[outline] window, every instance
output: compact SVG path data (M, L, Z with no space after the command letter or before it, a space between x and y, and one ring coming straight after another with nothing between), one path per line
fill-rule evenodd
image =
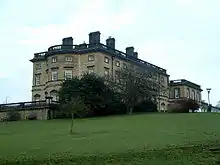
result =
M68 57L70 56L66 57L65 56L65 61L68 62L72 62L72 57Z
M149 78L152 78L152 76L153 78L152 73L149 72L148 75Z
M175 88L174 91L174 97L176 98L180 98L180 89L179 88Z
M200 92L197 92L197 100L200 101L201 100L200 96Z
M89 73L94 73L94 66L90 66L86 68L88 68L88 73L91 74Z
M119 67L120 67L120 62L118 61L116 61L116 66Z
M41 95L38 94L34 95L34 101L40 101L40 96Z
M94 55L89 55L88 57L88 61L94 61Z
M123 66L124 69L127 69L127 64L124 63Z
M73 73L72 70L65 70L64 75L65 80L72 79L73 74L71 73Z
M188 87L187 89L187 97L189 100L190 96L190 91Z
M165 82L163 75L161 78L161 82L164 83L164 80Z
M52 81L54 81L58 80L58 72L56 71L52 71L52 79L51 77Z
M193 89L192 94L192 99L195 100L195 91Z
M40 70L41 68L41 63L37 63L39 64L36 64L36 70Z
M35 75L35 85L40 85L40 74L36 74L38 75Z
M56 63L57 61L57 57L52 57L52 63Z
M105 63L109 63L109 58L107 57L105 57L104 60Z
M109 69L107 68L105 68L104 73L105 76L109 76Z

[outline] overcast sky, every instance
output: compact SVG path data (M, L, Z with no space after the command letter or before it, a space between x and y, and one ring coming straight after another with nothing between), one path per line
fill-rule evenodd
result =
M101 39L104 44L106 39L110 36L115 37L117 49L124 51L126 46L134 46L140 58L164 68L170 76L170 79L187 79L202 86L203 91L202 95L202 99L207 100L207 92L204 90L208 87L212 88L211 95L211 102L214 106L220 98L220 78L219 74L220 68L219 61L220 63L220 1L218 0L116 0L39 0L35 1L25 0L0 0L0 19L1 23L0 30L0 103L3 103L8 96L8 102L27 101L31 100L32 72L32 63L28 61L32 58L34 53L45 51L50 46L56 44L61 44L62 38L72 36L76 45L84 41L88 43L88 33L99 30L101 33Z

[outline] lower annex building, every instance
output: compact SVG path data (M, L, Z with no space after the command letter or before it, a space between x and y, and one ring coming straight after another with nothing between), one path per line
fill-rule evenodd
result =
M153 72L152 79L159 83L163 85L165 90L161 91L158 100L158 111L166 111L169 103L169 98L172 94L173 89L171 80L171 90L169 90L169 76L166 70L157 66L142 60L138 58L138 53L134 51L134 47L127 47L125 52L120 51L115 48L115 39L111 37L105 40L107 45L100 43L100 32L96 31L89 34L89 44L83 43L76 46L73 42L73 37L63 38L61 45L57 45L49 47L47 51L34 54L34 58L30 60L33 64L33 74L32 97L32 101L46 100L45 99L46 96L51 96L54 101L59 101L58 92L60 88L63 81L67 79L71 79L74 75L80 77L86 72L91 73L95 73L101 76L111 76L115 77L118 69L125 68L131 66L140 67L145 70Z

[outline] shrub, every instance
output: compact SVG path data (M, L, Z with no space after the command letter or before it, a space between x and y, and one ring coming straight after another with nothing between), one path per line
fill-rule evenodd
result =
M147 100L145 101L143 101L134 107L134 112L158 112L157 109L157 105L151 101Z
M10 121L16 121L21 120L21 117L19 112L8 112L7 115L7 120Z
M194 111L197 110L199 107L198 103L196 101L189 99L187 100L183 99L181 100L177 100L170 104L169 103L169 108L168 112L177 113L189 113L189 110L192 110L192 112L196 112Z

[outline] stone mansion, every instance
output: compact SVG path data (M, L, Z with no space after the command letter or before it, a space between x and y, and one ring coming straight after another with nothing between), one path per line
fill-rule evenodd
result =
M153 79L164 86L166 90L160 93L158 100L158 111L166 111L170 101L183 98L190 98L199 102L201 102L201 92L202 90L200 86L184 79L170 81L166 70L162 68L142 60L138 58L138 53L134 51L134 47L127 47L124 52L120 51L115 48L115 38L110 37L106 40L106 44L100 43L100 31L89 33L89 44L84 43L77 45L73 44L73 37L63 38L62 44L49 47L47 51L34 54L34 58L30 60L33 64L33 74L32 97L32 101L45 100L45 96L51 96L55 101L58 100L58 91L63 81L67 79L71 79L74 75L80 77L85 73L95 73L101 76L115 76L118 69L128 67L131 65L141 67L145 70L152 71L154 72Z

